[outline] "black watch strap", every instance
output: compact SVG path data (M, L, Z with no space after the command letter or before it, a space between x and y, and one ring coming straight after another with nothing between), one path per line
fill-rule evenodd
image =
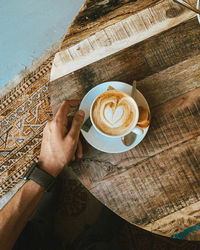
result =
M44 187L45 191L49 192L51 188L54 184L55 182L55 178L48 173L43 170L39 167L39 163L33 163L26 173L24 177L24 180L32 180L41 186Z

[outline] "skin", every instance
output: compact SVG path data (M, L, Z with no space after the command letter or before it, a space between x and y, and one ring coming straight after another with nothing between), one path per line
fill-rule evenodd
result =
M40 167L53 176L56 177L69 162L75 159L76 154L80 159L83 154L81 144L79 140L80 129L81 129L84 119L84 111L80 110L74 116L70 129L68 129L70 120L67 116L71 107L75 107L79 105L80 102L76 100L72 100L68 101L64 101L61 105L57 113L52 121L49 121L44 129L40 155L39 160ZM0 250L7 250L12 249L16 241L26 224L28 220L34 211L44 194L44 189L39 185L29 179L24 185L6 205L0 212Z

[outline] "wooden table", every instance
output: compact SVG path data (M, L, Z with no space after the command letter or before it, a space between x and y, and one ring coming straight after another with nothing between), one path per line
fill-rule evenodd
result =
M51 73L51 82L49 86L52 108L55 113L63 99L81 98L93 87L100 83L111 80L116 80L131 83L135 78L139 90L144 94L151 108L152 120L148 134L142 142L135 148L125 153L117 154L106 154L89 147L83 159L71 165L83 185L100 201L129 222L152 232L169 237L195 224L200 222L200 89L200 26L194 13L181 7L170 0L161 1L151 0L140 0L136 1L122 0L90 0L85 4L72 24L63 42L60 52L56 54ZM191 4L195 5L196 1L190 0Z

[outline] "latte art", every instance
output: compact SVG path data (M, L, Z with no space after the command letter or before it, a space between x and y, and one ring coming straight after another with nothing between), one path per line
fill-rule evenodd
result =
M96 100L93 105L92 112L92 118L95 125L99 130L108 135L115 136L119 136L124 134L129 131L133 124L135 120L135 112L136 114L135 108L132 97L122 92L114 90L109 90L100 95Z

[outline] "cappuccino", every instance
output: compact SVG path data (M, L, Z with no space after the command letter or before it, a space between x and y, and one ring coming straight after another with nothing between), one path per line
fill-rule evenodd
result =
M132 127L135 121L136 117L136 111L133 98L127 94L123 92L115 90L109 90L98 96L94 102L92 108L92 119L96 127L103 133L107 135L114 136L120 136L126 134Z

